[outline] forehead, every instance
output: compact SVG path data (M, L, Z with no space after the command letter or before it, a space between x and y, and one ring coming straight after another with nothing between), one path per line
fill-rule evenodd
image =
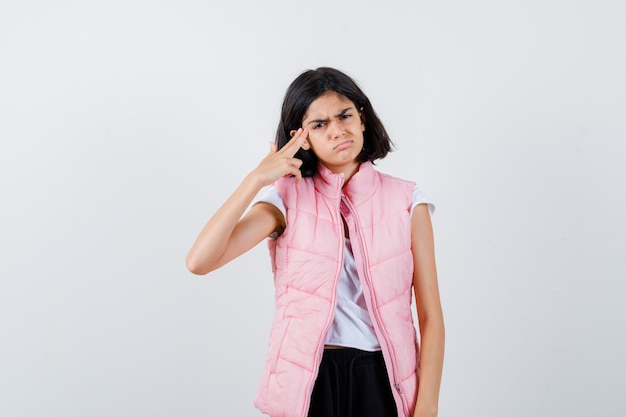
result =
M349 99L343 95L333 91L328 91L318 97L312 101L304 115L303 120L310 118L321 118L330 117L335 115L347 108L356 108L355 104Z

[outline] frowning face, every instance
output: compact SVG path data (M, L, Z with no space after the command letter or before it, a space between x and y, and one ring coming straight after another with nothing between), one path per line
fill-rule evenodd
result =
M310 104L302 120L302 127L307 128L309 132L308 139L301 148L308 150L312 150L321 162L332 171L336 173L343 172L347 179L351 177L358 168L359 164L357 158L363 147L364 142L363 133L365 126L360 113L353 102L344 96L330 90L316 99Z

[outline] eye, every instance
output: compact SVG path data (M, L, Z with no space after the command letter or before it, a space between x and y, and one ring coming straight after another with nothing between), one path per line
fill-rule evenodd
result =
M316 124L315 124L313 128L314 129L316 129L324 127L327 124L323 122L321 122Z

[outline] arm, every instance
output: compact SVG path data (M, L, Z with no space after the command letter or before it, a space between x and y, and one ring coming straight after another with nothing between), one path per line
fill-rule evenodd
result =
M214 214L203 228L193 245L187 256L186 261L187 268L194 274L204 275L216 269L249 250L267 236L285 221L282 214L276 207L266 203L257 204L242 218L245 211L254 197L262 187L272 183L281 177L295 175L299 181L301 174L299 168L303 161L293 157L306 138L307 130L300 129L294 136L280 151L272 142L270 152L253 171L248 174L236 190Z
M444 324L437 280L434 251L434 241L432 227L428 210L425 204L415 206L412 216L412 249L414 261L414 288L421 340L420 361L420 380L414 417L433 417L438 415L438 402L442 371L444 351Z

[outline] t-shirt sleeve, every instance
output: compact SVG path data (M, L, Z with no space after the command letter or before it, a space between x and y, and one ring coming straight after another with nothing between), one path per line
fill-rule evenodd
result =
M286 219L286 211L283 199L278 190L276 186L273 185L266 188L260 192L253 202L253 205L259 202L265 202L273 205L279 209Z
M427 195L422 192L417 186L414 186L412 194L412 202L411 213L416 206L420 204L427 204L430 215L432 216L435 210L435 206Z
M260 202L264 202L273 205L280 210L286 220L286 211L283 199L278 190L274 185L272 185L261 191L257 197L253 200L253 205ZM274 231L269 237L275 239L279 237L282 232L282 230L278 231Z

